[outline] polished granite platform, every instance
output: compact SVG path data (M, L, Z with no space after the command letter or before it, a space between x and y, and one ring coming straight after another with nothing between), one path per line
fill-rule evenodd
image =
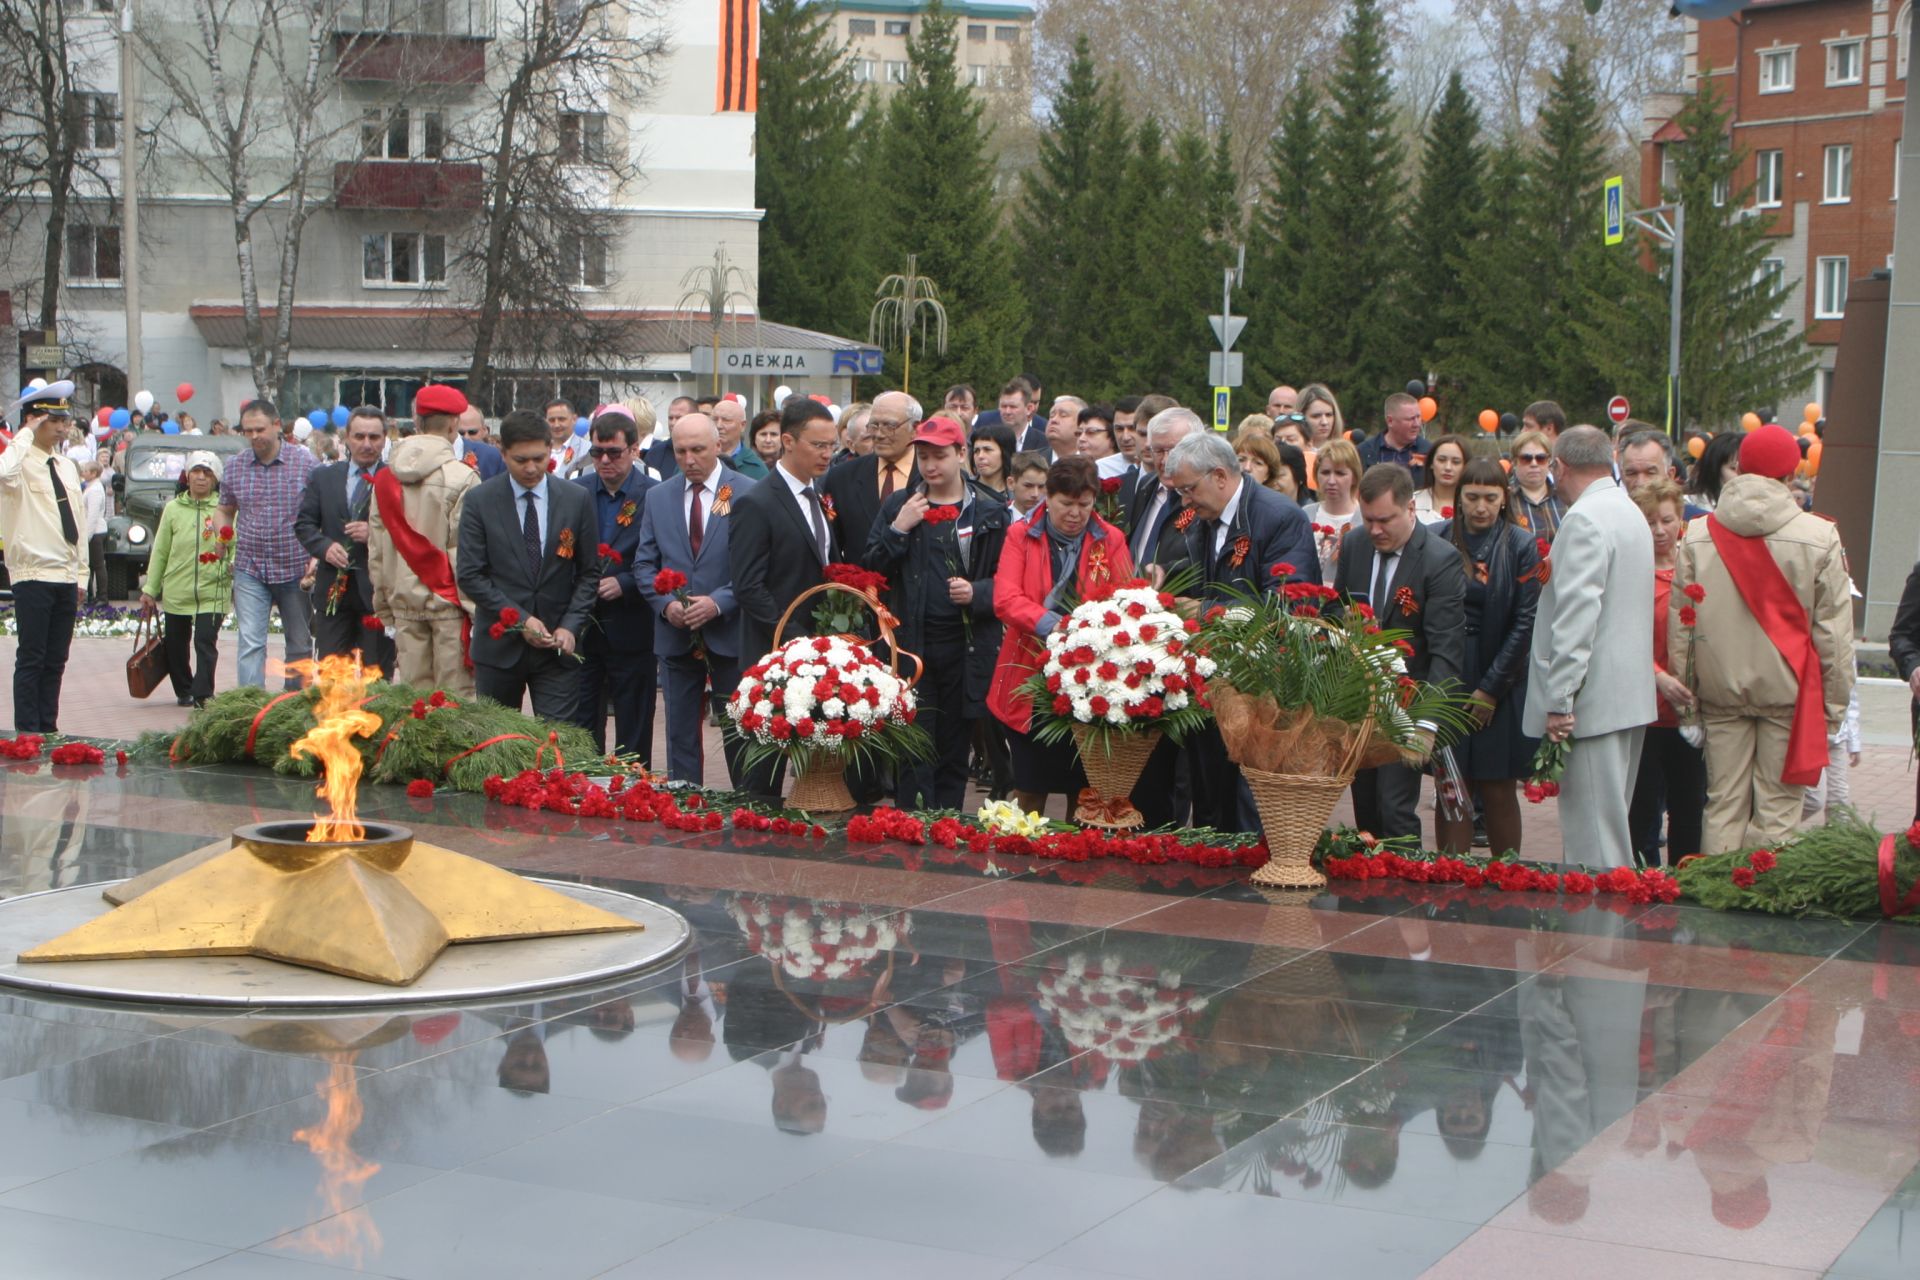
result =
M1920 927L1774 920L1659 906L1565 912L1549 901L1411 886L1345 885L1321 896L1264 894L1231 871L1048 862L565 819L383 788L363 792L363 813L515 870L631 890L677 908L694 923L696 948L669 968L606 989L536 1002L339 1017L285 1017L106 1007L0 994L0 1275L27 1277L614 1277L1131 1277L1664 1276L1920 1276ZM253 770L137 768L78 778L44 764L0 770L0 896L136 874L240 825L311 812L310 785Z

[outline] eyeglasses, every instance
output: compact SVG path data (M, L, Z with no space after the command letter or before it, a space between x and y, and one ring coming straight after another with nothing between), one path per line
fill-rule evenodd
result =
M628 446L593 447L589 451L590 456L596 460L615 460L626 455L628 451Z
M1294 412L1277 415L1274 420L1277 423L1304 423L1306 419L1304 413Z
M1550 460L1549 455L1541 454L1521 454L1516 456L1516 461L1521 464L1532 465L1547 464Z

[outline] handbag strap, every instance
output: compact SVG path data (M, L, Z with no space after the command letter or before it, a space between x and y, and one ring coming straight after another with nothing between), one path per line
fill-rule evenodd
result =
M142 612L137 623L135 638L135 648L136 654L146 642L148 629L152 619L150 614Z

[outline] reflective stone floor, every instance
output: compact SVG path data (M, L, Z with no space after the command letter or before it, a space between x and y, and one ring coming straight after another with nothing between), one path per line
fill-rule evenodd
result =
M672 968L590 995L493 1007L301 1019L110 1008L0 995L0 1275L26 1277L593 1277L1109 1277L1670 1276L1920 1276L1920 928L1723 916L1677 906L1566 913L1544 901L1411 887L1270 899L1231 872L1057 864L565 820L380 788L363 794L363 811L515 869L624 887L678 907L697 927L697 950ZM0 775L0 896L133 874L248 822L310 812L309 785L252 771L139 769L82 779L15 765Z

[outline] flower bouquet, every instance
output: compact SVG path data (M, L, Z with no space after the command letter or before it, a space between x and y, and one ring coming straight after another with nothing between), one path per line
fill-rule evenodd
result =
M1326 882L1310 859L1339 797L1358 769L1400 761L1432 743L1427 735L1470 728L1466 699L1408 677L1404 661L1412 650L1404 632L1382 631L1368 606L1355 603L1329 617L1322 612L1338 598L1331 588L1312 583L1291 583L1277 593L1241 598L1233 606L1210 609L1195 642L1219 664L1209 695L1228 755L1244 770L1273 857L1254 874L1257 883L1283 887L1316 887ZM1276 579L1291 576L1294 567L1281 563L1269 570Z
M841 592L826 592L811 613L815 635L865 635L868 627L867 611L881 608L881 596L889 587L885 576L853 564L832 563L825 566L823 573L826 582L848 589Z
M1113 954L1093 958L1079 951L1069 957L1064 969L1039 979L1036 994L1041 1008L1055 1019L1068 1045L1077 1051L1092 1053L1114 1063L1134 1063L1157 1058L1188 1033L1195 1018L1209 1006L1208 997L1184 985L1180 974L1154 965L1129 965Z
M1033 702L1036 741L1050 745L1074 740L1091 785L1080 795L1073 818L1087 826L1131 830L1144 822L1129 796L1147 759L1165 733L1178 740L1207 722L1206 678L1214 673L1214 661L1192 646L1189 633L1199 625L1172 612L1173 597L1137 579L1116 585L1099 583L1046 637L1046 662L1025 687Z
M913 723L917 709L911 685L855 638L836 636L795 638L745 671L726 708L734 731L749 744L743 762L750 768L776 756L788 759L797 771L792 806L809 811L842 811L854 808L842 774L849 757L890 763L927 756L932 748L926 732Z

